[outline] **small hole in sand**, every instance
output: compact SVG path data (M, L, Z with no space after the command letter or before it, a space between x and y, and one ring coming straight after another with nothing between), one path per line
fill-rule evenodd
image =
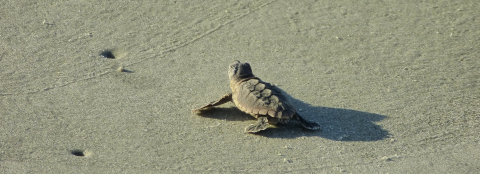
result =
M110 50L105 50L101 52L100 55L101 56L106 58L115 59L115 57L112 51Z
M73 150L72 149L71 154L77 156L84 157L85 155L84 151L80 150Z

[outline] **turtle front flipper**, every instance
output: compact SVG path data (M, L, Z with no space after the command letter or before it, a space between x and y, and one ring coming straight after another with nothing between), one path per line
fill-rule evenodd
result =
M264 116L260 117L258 117L258 120L256 124L252 124L246 127L245 130L245 131L250 133L254 133L264 130L268 127L269 123L268 122L268 118Z
M232 101L232 93L230 93L223 96L223 97L216 101L214 101L206 105L196 109L192 110L192 114L193 113L199 110L208 108L216 106Z
M317 130L321 128L319 124L317 123L308 121L304 119L303 119L297 112L296 117L299 121L302 126L307 129L312 130Z

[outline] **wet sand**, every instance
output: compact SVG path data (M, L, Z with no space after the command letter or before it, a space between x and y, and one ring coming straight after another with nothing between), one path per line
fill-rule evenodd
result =
M83 1L34 2L24 1L0 2L0 173L282 173L474 173L480 170L479 150L480 140L480 60L480 44L479 5L476 1L444 2L435 3L425 2L316 1L294 2L284 0L231 2L220 1L196 2L140 2L118 1L93 2ZM277 126L255 135L243 133L244 127L255 122L254 118L241 112L231 103L194 115L190 111L230 92L227 74L228 66L234 60L250 62L255 76L281 87L306 119L318 122L322 127L322 131L308 131L295 124Z

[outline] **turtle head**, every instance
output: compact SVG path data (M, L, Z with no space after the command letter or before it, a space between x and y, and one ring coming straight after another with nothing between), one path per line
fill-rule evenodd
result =
M241 63L241 62L237 60L229 66L229 79L232 80L239 80L251 77L255 77L252 72L252 70L249 63L245 62L246 63Z

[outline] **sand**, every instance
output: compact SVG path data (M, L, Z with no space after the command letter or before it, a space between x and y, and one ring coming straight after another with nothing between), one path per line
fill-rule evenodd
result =
M0 173L477 173L480 169L480 86L480 22L480 6L477 1L433 2L405 1L309 1L294 2L286 0L229 2L223 1L140 1L37 1L0 1ZM194 115L191 110L217 99L230 91L227 74L228 66L234 59L251 63L255 75L282 88L306 119L318 122L322 127L322 131L308 131L294 124L273 127L256 135L243 133L243 128L255 122L254 118L239 111L231 103ZM103 52L111 55L99 56Z

